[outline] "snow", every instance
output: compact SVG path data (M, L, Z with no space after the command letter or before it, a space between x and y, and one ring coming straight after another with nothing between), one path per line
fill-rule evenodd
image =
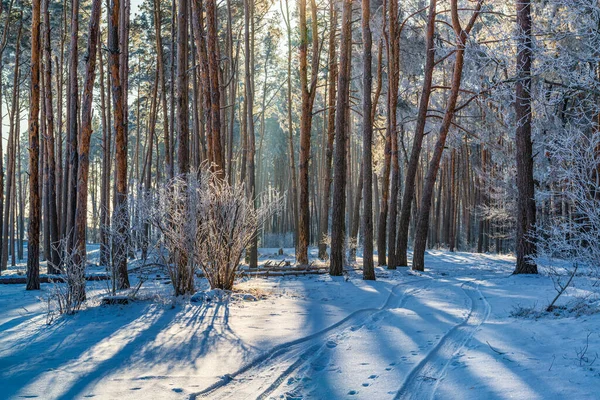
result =
M511 276L514 260L511 256L430 251L426 257L426 273L415 273L405 268L394 271L377 268L377 282L362 281L361 272L350 268L344 278L325 275L243 277L229 297L209 290L205 280L199 278L197 298L214 300L194 302L189 298L173 299L171 286L160 272L146 275L153 278L145 281L132 304L101 306L101 299L106 296L106 282L87 282L89 301L77 315L59 317L47 326L45 297L52 291L52 284L42 284L41 292L26 292L22 284L0 285L0 398L150 398L154 399L207 398L429 399L592 399L597 398L600 376L595 359L600 351L600 315L593 290L596 281L583 275L575 278L575 286L560 299L555 313L542 312L556 293L550 276ZM278 249L260 249L262 264L269 260L293 260L293 250L286 248L283 256L277 256ZM133 286L139 278L132 274Z

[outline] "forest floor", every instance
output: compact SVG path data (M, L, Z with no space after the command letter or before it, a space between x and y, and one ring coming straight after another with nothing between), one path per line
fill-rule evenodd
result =
M324 275L242 278L236 287L241 293L252 293L259 300L249 301L238 295L214 301L195 303L188 298L173 299L171 286L159 270L141 276L145 280L133 304L101 307L101 298L106 292L106 282L88 282L88 303L77 315L57 317L48 326L46 298L53 291L53 284L42 284L41 292L26 292L22 284L0 285L0 398L49 398L148 399L190 398L385 399L399 398L426 399L597 399L600 380L600 309L594 287L597 282L583 275L575 277L574 286L559 301L555 312L542 312L555 295L554 284L546 269L538 276L511 276L515 260L508 256L430 251L426 257L426 273L415 273L406 268L393 271L377 268L377 282L362 281L360 271L350 269L344 277L334 278ZM261 249L261 260L293 258L292 250L279 257L276 249ZM198 287L207 290L206 281L198 278ZM134 284L141 275L131 274ZM16 274L21 267L11 269L10 274Z

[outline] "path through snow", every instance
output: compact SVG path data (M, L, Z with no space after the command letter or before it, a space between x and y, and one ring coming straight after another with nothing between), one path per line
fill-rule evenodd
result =
M533 318L515 318L510 315L516 307L542 307L555 296L552 281L548 276L510 276L515 260L507 256L429 251L426 257L426 273L417 274L405 269L393 271L377 268L377 282L362 281L359 272L350 271L347 279L318 276L243 279L239 284L240 290L259 290L267 294L266 300L197 305L183 299L173 304L164 279L145 282L139 294L144 300L123 306L99 307L104 283L88 283L90 303L79 313L45 326L44 297L52 288L45 283L39 293L25 292L23 285L0 285L0 398L81 399L191 399L461 399L598 399L600 372L594 360L600 350L600 307L589 287L595 283L578 276L574 289L561 298L557 314ZM567 311L582 297L588 306L577 314ZM260 249L264 260L275 257L276 249ZM198 280L198 286L206 288L206 281Z

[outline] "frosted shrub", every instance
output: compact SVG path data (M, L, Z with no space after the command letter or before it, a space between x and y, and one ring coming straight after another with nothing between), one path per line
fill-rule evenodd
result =
M546 191L541 194L554 209L553 216L545 223L540 223L536 229L537 233L538 262L543 264L553 259L567 261L567 271L549 266L548 271L553 280L558 294L547 308L551 311L555 303L571 284L579 266L586 266L588 274L597 276L600 263L600 158L598 154L600 147L600 133L596 132L589 133L572 129L554 137L548 144L546 155L551 160L552 166L549 175L556 179L553 186L559 189Z
M192 173L184 175L177 176L158 189L151 214L151 223L161 234L158 245L162 251L158 254L167 254L166 264L176 296L186 294L190 294L195 291L194 282L196 245L200 236L200 226L204 218L205 210L206 193L209 189L208 183L209 175L202 173Z
M225 181L217 179L211 179L209 183L209 190L204 193L206 197L202 201L205 208L204 218L200 226L196 244L197 260L212 288L231 290L244 249L249 246L269 217L280 209L282 203L279 195L263 196L259 199L250 199L247 195L243 184L230 185ZM261 204L255 208L254 202Z
M66 239L62 239L57 245L60 250L61 260L60 265L64 266L63 276L54 281L51 280L52 286L47 298L47 325L53 322L55 316L64 314L71 315L79 311L86 298L85 287L86 287L85 270L82 266L82 258L77 249L66 250Z
M200 171L178 176L158 190L151 219L152 223L162 234L158 245L168 253L167 265L176 295L189 294L194 292L194 273L197 266L202 269L212 289L216 288L228 290L232 288L237 270L244 250L258 234L259 229L269 217L280 209L282 201L279 195L262 196L258 199L250 199L243 184L230 185L205 168ZM254 202L260 205L256 208Z
M554 186L560 189L541 194L554 206L555 214L546 224L541 224L538 228L538 252L540 257L556 258L569 260L573 265L578 264L589 266L595 273L600 263L600 157L598 153L600 146L600 132L589 133L572 130L555 137L548 145L547 155L552 161L553 166L550 174L556 181ZM561 207L562 203L567 207Z

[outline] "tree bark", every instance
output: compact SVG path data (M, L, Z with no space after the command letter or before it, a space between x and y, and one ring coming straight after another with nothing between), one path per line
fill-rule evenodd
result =
M389 195L387 253L388 257L387 264L389 269L395 269L397 264L395 248L396 236L399 176L399 163L398 156L399 152L398 143L397 120L398 91L399 87L399 43L398 20L398 0L390 0L389 21L388 57L389 71L388 100L389 104L388 117L388 134L390 138L391 162L391 178Z
M444 116L442 121L432 157L430 161L423 189L419 214L416 226L413 261L412 270L424 271L424 260L429 223L430 211L434 187L443 151L445 146L446 138L453 120L457 101L460 90L464 60L464 54L466 42L469 34L479 14L483 0L479 0L471 17L467 26L463 29L460 22L457 0L451 0L451 13L452 25L456 38L456 49L451 88Z
M532 63L531 16L531 2L527 0L516 0L517 20L517 72L515 109L516 127L516 174L518 194L517 205L517 214L516 218L517 224L516 246L517 260L514 274L537 274L537 266L532 259L536 252L534 239L535 235L536 214L535 193L533 170L534 166L531 133L531 67Z
M86 69L81 109L82 130L78 143L78 151L77 200L74 240L75 258L72 266L75 270L71 273L78 277L75 284L68 286L72 296L79 296L79 300L85 300L85 287L86 245L88 187L90 145L92 130L92 106L98 41L101 0L93 0L90 18L86 59Z
M21 45L23 26L23 20L21 14L17 37L15 56L15 66L13 74L13 91L11 101L11 111L9 114L10 125L7 146L7 165L6 172L7 176L6 187L6 196L4 204L4 218L2 221L2 247L0 265L0 270L7 270L9 242L9 225L11 212L12 198L12 193L14 190L15 172L15 154L16 144L15 136L18 136L18 128L20 124L18 116L19 112L19 86Z
M56 174L54 122L52 80L52 68L51 45L49 4L50 0L43 0L44 30L45 67L44 72L46 86L44 91L45 97L46 135L48 174L48 207L47 224L49 225L50 237L50 247L51 257L48 263L48 274L55 274L60 272L59 236L58 225L58 216L56 200Z
M214 166L214 170L219 178L223 179L225 174L221 138L221 114L219 60L218 47L217 18L216 13L217 11L216 0L206 0L206 12L208 69L209 73L211 106L210 111L211 117L210 121L211 141L211 147Z
M177 29L177 61L176 84L176 99L177 115L176 122L178 138L178 158L177 160L178 174L185 174L189 172L189 116L188 93L188 73L187 69L188 49L188 12L187 0L178 0Z
M253 109L254 96L251 76L254 68L251 55L252 51L251 46L250 27L252 14L250 0L244 0L244 13L245 19L244 23L245 37L245 80L244 84L245 88L245 117L247 120L247 145L248 151L247 158L248 168L247 172L248 176L248 184L247 189L249 198L254 202L256 186L255 181L255 135ZM257 236L255 235L248 250L249 252L249 268L256 268L258 260Z
M332 166L335 132L335 123L336 85L338 68L336 56L336 48L337 44L335 31L337 31L337 13L334 0L330 0L330 32L328 48L329 66L328 74L327 135L327 139L325 153L322 196L322 206L319 224L319 239L318 257L324 260L328 259L326 237L328 232L329 218L329 211L331 203Z
M174 171L173 162L171 156L171 146L169 128L169 123L167 103L167 92L165 80L165 75L164 58L162 44L161 17L160 0L154 0L154 16L157 58L157 63L160 85L160 93L162 106L164 139L165 151L165 161L167 168L167 175L169 179L173 177Z
M414 138L405 178L396 246L397 266L408 266L407 256L409 227L412 213L412 204L415 193L415 181L421 152L432 85L433 73L435 62L435 48L434 43L436 8L437 0L430 0L426 34L426 59L425 63L423 85L420 99Z
M39 251L41 208L41 202L39 190L39 166L40 139L39 130L40 126L39 122L40 102L40 60L41 46L40 39L41 35L40 26L40 19L41 15L40 4L40 0L32 0L31 51L31 79L29 125L29 132L30 190L29 203L30 207L29 214L27 276L26 290L40 290L39 269Z
M111 14L109 21L109 64L111 75L111 81L113 104L115 139L116 179L115 208L113 214L113 222L116 233L112 239L113 267L116 271L117 281L117 286L120 290L130 287L127 269L127 242L129 226L129 220L127 202L127 141L123 102L126 101L121 78L119 37L120 17L120 0L112 0Z
M373 134L372 103L371 95L372 85L372 35L370 27L370 0L362 0L362 26L363 48L363 103L362 107L363 117L363 153L362 176L363 188L363 215L362 222L364 238L363 247L363 279L368 280L374 280L375 276L373 260L373 224L372 195L372 138Z
M343 4L340 46L340 60L338 78L338 93L336 104L335 144L333 194L331 241L330 276L341 276L344 268L344 256L346 189L346 139L348 123L346 110L349 105L349 90L351 62L350 58L352 7L353 0L344 0Z
M312 119L312 113L316 92L319 61L319 43L317 27L317 13L315 0L311 0L312 45L311 82L308 81L308 32L306 10L306 0L299 0L299 27L300 33L299 56L299 64L301 96L300 143L298 183L299 188L298 209L298 243L296 252L297 262L301 264L308 264L308 248L310 240L309 183L309 171Z

